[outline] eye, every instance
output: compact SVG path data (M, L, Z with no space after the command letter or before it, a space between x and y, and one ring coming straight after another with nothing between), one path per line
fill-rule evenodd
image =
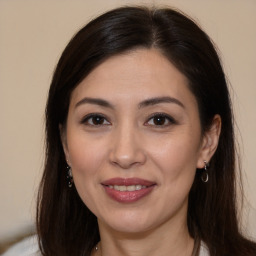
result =
M150 118L146 123L146 125L155 126L167 126L173 124L177 123L176 122L172 117L166 114L162 113L157 113L150 117Z
M109 125L110 125L110 123L103 115L97 114L88 114L90 115L85 116L81 122L82 123L86 125L96 126Z

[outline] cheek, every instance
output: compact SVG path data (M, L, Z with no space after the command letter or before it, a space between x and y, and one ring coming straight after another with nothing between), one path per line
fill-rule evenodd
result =
M166 183L171 181L173 186L183 185L181 184L187 185L192 183L194 178L195 173L199 154L200 142L200 136L194 136L188 134L183 134L177 135L172 138L170 138L164 142L159 141L159 147L152 147L150 152L151 158L161 171L163 179L162 182Z
M102 169L102 165L105 163L106 155L106 150L104 151L105 146L104 144L104 140L100 140L100 139L96 141L87 136L82 132L78 132L74 133L71 133L68 138L68 143L69 155L72 168L73 178L74 176L74 181L78 190L83 186L85 190L89 185L95 184L98 182L96 174Z
M155 164L161 172L158 176L161 184L162 194L165 195L162 204L164 204L162 207L173 214L183 208L187 201L188 196L194 180L196 170L197 156L195 149L190 143L185 145L178 142L173 141L165 144L161 149L161 151L155 152L153 159Z
M102 168L105 162L105 158L106 152L104 152L104 146L102 142L94 143L82 133L80 136L78 132L74 134L70 134L68 143L69 147L69 152L70 160L72 168L72 172L75 185L77 191L85 205L93 212L95 211L95 203L93 199L98 192L99 182L99 173Z

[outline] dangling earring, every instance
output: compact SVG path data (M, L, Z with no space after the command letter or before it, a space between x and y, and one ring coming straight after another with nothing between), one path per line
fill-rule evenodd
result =
M201 175L201 180L205 183L207 183L209 179L208 171L209 165L210 164L206 162L208 161L204 161L205 167L204 165L204 170Z
M73 184L73 179L72 170L70 166L67 166L67 174L68 184L69 188L71 188Z

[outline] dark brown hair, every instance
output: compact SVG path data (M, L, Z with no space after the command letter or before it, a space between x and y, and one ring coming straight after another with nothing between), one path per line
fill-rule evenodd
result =
M151 9L144 7L123 7L108 12L91 21L74 36L64 51L57 65L51 84L46 110L46 152L45 167L38 196L37 221L38 236L43 254L48 256L53 255L90 255L92 249L100 239L96 218L81 200L75 188L69 189L66 178L66 163L59 132L59 125L65 125L72 91L92 70L109 57L131 50L139 48L156 48L188 78L190 89L198 101L202 132L206 131L210 125L215 114L220 114L222 121L222 129L217 150L211 161L209 183L203 183L200 178L200 170L198 170L189 196L188 215L188 228L192 237L198 237L208 245L211 256L230 255L236 256L256 255L256 245L243 237L239 231L237 216L235 172L235 153L232 110L225 76L218 56L215 49L208 36L189 18L177 11L170 9Z

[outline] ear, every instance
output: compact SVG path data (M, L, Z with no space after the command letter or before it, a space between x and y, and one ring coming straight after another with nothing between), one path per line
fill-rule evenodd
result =
M219 138L221 130L221 118L219 115L215 115L213 119L212 123L210 127L205 133L203 136L200 153L197 164L197 168L202 169L200 168L204 168L205 164L204 162L205 160L208 164L209 163L217 148L219 140Z
M60 137L63 149L67 163L71 162L69 160L69 153L67 143L66 133L66 129L63 125L59 124L59 127Z

